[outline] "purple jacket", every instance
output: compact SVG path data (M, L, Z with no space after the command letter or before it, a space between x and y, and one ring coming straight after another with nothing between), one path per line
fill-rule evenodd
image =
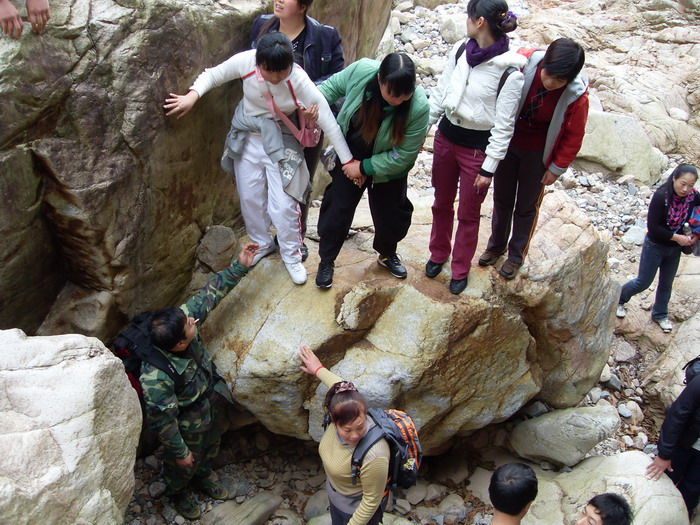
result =
M319 84L335 73L344 69L344 60L340 34L334 27L322 24L306 15L306 35L304 43L303 63L298 64L303 68L314 83ZM258 16L253 22L250 39L252 48L256 48L257 43L261 29L275 15L268 14ZM269 32L278 31L280 22L277 18L270 27Z

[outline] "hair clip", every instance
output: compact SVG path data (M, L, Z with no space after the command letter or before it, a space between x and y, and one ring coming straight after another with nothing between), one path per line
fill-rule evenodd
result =
M357 391L357 389L353 383L348 381L341 381L337 386L335 391L335 395L341 392L350 391Z
M500 25L502 26L503 25L512 21L517 21L517 15L511 11L507 11L507 13L504 13L503 16L504 17Z

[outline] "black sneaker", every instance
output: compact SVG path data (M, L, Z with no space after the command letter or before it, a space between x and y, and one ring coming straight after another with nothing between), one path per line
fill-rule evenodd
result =
M321 261L318 267L317 273L315 281L317 287L326 289L332 286L334 270L334 262L325 262Z
M300 250L301 256L301 261L304 262L307 260L309 254L308 249L308 248L305 243L302 243Z
M459 294L466 289L468 278L466 277L462 279L450 279L449 289L452 294Z
M425 270L426 277L433 278L440 274L442 270L444 263L436 263L430 260L426 263Z
M400 279L405 279L407 276L407 272L405 268L396 254L388 256L384 256L380 255L378 259L378 263L388 269L393 276Z

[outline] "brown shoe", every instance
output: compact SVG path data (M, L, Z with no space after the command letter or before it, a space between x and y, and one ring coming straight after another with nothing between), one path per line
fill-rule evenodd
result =
M486 250L480 257L478 261L479 266L484 267L494 265L497 260L504 252L497 253L490 250Z
M511 260L507 259L503 264L499 270L498 273L507 280L512 280L515 276L519 270L523 263L518 263Z

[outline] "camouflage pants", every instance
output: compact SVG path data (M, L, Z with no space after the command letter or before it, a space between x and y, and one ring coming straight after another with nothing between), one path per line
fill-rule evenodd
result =
M212 423L210 431L198 433L181 433L183 439L192 453L194 460L193 466L189 468L178 466L174 455L166 451L163 457L163 465L162 476L167 488L165 492L169 495L175 495L183 493L190 482L208 478L212 471L212 464L218 454L221 439L220 422L217 417L220 411L215 408L216 403L212 403Z

